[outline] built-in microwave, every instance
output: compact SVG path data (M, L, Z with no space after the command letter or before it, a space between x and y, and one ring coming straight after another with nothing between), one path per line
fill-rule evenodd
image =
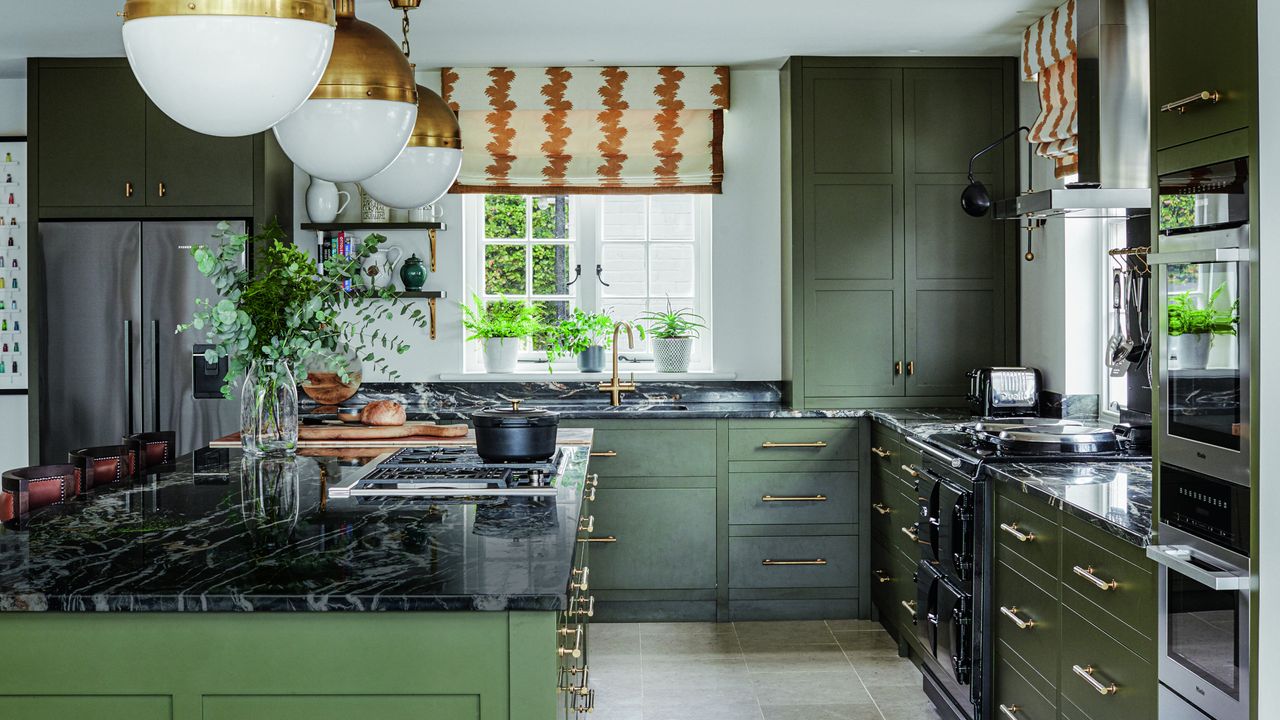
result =
M1155 276L1160 355L1159 391L1160 407L1159 437L1161 458L1176 465L1244 485L1249 485L1249 430L1250 360L1249 308L1250 246L1248 163L1243 158L1161 175L1160 180L1158 251L1148 258Z

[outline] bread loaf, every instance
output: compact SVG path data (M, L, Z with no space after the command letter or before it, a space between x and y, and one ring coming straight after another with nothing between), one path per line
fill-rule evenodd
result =
M407 418L404 407L398 402L386 400L379 400L368 403L361 412L360 419L363 424L373 426L400 426L405 425Z

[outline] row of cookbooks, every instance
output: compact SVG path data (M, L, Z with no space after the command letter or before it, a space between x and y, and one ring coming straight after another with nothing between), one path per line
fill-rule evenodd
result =
M340 231L334 235L322 237L319 243L318 251L320 272L324 272L323 268L328 259L339 255L352 256L358 243L354 236L348 236L345 231ZM351 280L344 280L344 290L348 291L352 290Z

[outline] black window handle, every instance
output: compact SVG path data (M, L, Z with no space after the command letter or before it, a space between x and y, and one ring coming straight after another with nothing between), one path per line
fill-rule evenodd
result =
M601 264L597 264L596 269L596 274L597 278L601 285L608 287L611 285L602 279L602 273L603 269Z
M576 265L574 270L575 274L572 280L567 283L565 287L571 286L577 282L580 278L581 273L582 269L581 264Z

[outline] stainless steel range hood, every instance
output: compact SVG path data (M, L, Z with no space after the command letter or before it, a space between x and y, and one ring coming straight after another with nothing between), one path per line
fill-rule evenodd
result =
M995 216L1000 219L1024 219L1146 216L1151 212L1150 169L1150 140L1148 11L1147 0L1076 0L1076 17L1078 41L1077 91L1079 172L1077 182L1068 187L1027 192L995 204Z

